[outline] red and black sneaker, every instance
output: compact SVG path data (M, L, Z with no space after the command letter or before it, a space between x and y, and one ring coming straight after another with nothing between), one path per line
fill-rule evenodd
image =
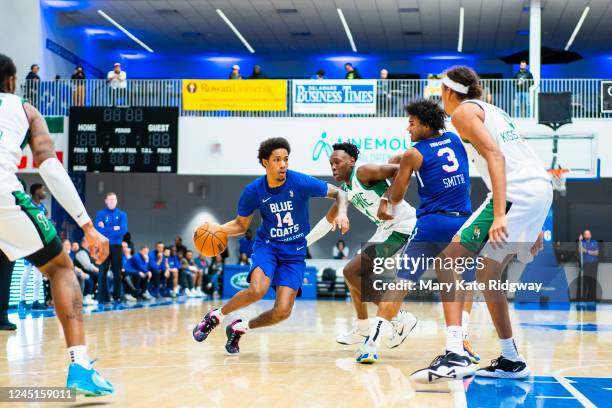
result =
M193 337L197 342L201 342L205 340L213 329L218 326L220 322L218 318L212 315L212 312L217 309L213 309L206 314L201 322L196 325L193 330Z
M236 324L242 321L241 319L237 319L230 324L226 328L227 341L225 347L227 354L232 355L238 355L240 351L239 347L239 343L240 339L245 333L244 331L239 331L234 328Z

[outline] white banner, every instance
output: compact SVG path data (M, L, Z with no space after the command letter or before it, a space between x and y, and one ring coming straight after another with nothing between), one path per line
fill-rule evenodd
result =
M372 114L376 113L376 104L377 80L292 80L292 101L294 113L309 114Z
M226 118L180 117L179 122L179 157L178 173L197 175L262 175L264 171L257 159L259 144L264 140L274 137L285 137L289 142L292 149L290 156L290 169L318 176L331 176L329 161L333 143L349 141L357 145L361 151L359 162L386 163L391 156L402 152L410 147L410 139L407 130L407 119L401 118Z

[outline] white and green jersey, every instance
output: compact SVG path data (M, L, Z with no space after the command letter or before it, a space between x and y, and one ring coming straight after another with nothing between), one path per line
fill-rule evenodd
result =
M517 202L525 199L529 194L529 189L536 188L530 183L539 181L549 183L550 179L541 160L524 139L519 135L513 122L506 112L495 106L479 100L466 100L461 103L474 103L480 106L484 111L484 124L490 136L499 147L505 159L505 170L507 182L506 196L508 201ZM487 162L470 143L466 143L466 150L484 181L488 189L492 192L492 186Z
M28 142L28 137L29 123L23 105L22 99L14 94L0 93L0 195L11 195L12 192L22 190L22 185L18 180L16 175L22 155L23 149Z
M393 206L393 213L394 219L389 221L382 220L377 217L378 210L380 203L380 198L389 190L389 185L386 180L378 182L371 186L366 186L357 178L357 165L353 169L349 182L341 185L342 190L347 192L349 200L353 206L372 221L380 229L391 230L409 235L412 231L416 218L416 212L414 208L404 200Z

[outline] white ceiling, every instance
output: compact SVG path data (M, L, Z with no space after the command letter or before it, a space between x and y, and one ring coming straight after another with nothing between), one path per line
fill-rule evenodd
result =
M95 10L101 9L134 33L155 50L160 52L217 53L245 53L245 48L215 12L217 8L222 10L247 39L259 54L314 54L351 53L350 46L339 20L336 8L342 8L360 53L387 54L414 52L456 52L459 22L459 7L465 7L464 52L493 56L499 56L528 47L528 36L516 33L529 30L529 13L523 10L529 5L529 0L88 0L86 8L76 11L63 12L59 10L61 27L92 26L111 26ZM542 45L561 48L565 46L585 6L591 6L590 13L571 50L586 53L612 53L612 0L542 0ZM99 39L108 48L139 48L122 35ZM194 38L185 38L186 33L196 33Z

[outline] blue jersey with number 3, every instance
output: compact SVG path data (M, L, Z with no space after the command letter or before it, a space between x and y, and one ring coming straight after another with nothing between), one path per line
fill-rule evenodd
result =
M423 158L422 164L416 175L420 200L420 205L416 212L418 217L431 213L450 212L471 213L469 166L469 161L464 147L459 137L451 132L446 132L437 137L419 141L412 147L419 151Z
M259 209L262 221L257 231L255 246L271 243L293 243L301 250L306 244L306 235L310 232L308 202L310 197L324 197L327 193L327 183L307 175L295 171L287 170L285 183L281 186L276 188L269 188L266 176L259 177L248 185L242 192L238 205L238 215L245 217L251 215L255 210Z

